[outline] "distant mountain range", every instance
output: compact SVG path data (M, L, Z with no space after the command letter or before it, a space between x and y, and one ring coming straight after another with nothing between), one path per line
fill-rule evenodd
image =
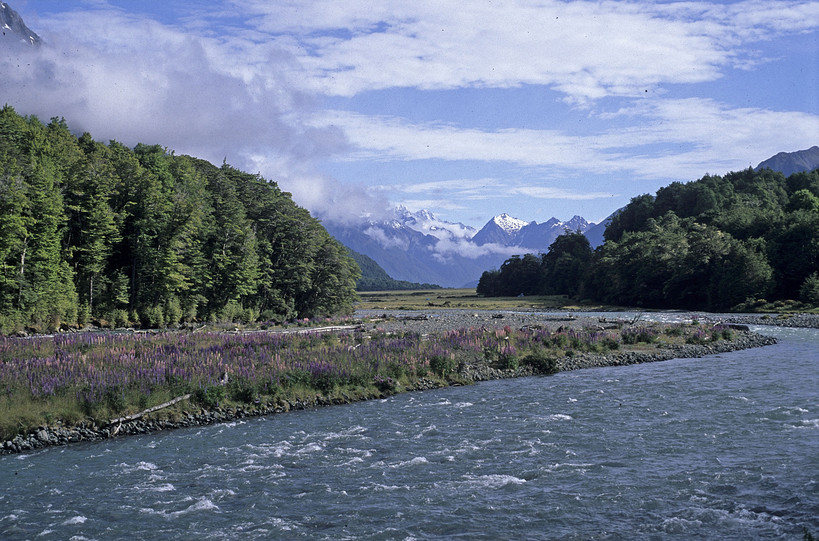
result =
M566 230L587 232L596 226L577 216L565 222L552 218L542 223L525 221L503 214L493 217L478 231L467 225L441 220L427 210L412 212L403 207L397 207L391 219L353 224L323 223L329 232L351 250L367 255L379 264L392 278L402 281L432 283L448 287L462 287L474 285L485 270L496 268L513 254L546 252L550 244ZM602 242L602 233L598 236Z
M511 256L517 254L546 252L550 244L565 231L582 231L594 248L602 244L605 228L617 211L598 224L590 223L578 215L565 222L552 218L542 223L524 221L505 213L493 217L479 230L463 224L441 220L428 210L412 212L403 207L397 207L391 219L352 224L323 223L328 231L349 248L374 260L391 278L409 282L433 283L448 287L475 286L483 271L496 268ZM819 166L819 145L805 150L788 153L782 152L760 163L756 169L768 167L788 176L796 172L813 170Z

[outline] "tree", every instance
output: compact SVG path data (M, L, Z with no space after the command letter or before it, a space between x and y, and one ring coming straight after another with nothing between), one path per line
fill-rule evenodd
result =
M648 194L643 195L632 198L629 204L624 208L613 216L611 221L604 232L604 237L606 241L618 241L626 231L638 231L643 229L649 218L656 216L654 206L655 197Z
M804 302L815 306L819 306L819 272L814 272L805 279L800 289L800 299Z
M542 266L543 280L542 291L546 294L565 294L574 297L580 289L584 275L588 268L592 258L592 251L589 241L580 231L572 232L567 232L561 235L550 245L548 253L542 256Z
M79 141L84 153L83 159L77 160L69 172L66 184L66 210L68 214L67 243L71 261L76 278L80 300L87 306L90 313L94 313L95 295L100 289L100 277L106 269L115 243L121 238L114 211L110 205L110 199L116 183L116 173L110 162L110 153L107 147L92 140L89 134L84 134Z
M90 134L74 137L63 119L53 119L46 127L34 117L21 117L8 105L0 111L0 327L3 331L28 324L42 328L78 322L78 311L104 319L125 320L124 311L151 326L214 315L252 319L262 310L281 318L301 317L351 311L359 269L343 247L305 210L300 208L273 182L237 170L225 164L220 168L188 156L179 157L157 145L138 144L133 150L113 140L107 145L93 141Z
M27 319L40 326L55 328L62 322L76 320L76 295L73 283L73 274L63 257L61 243L65 219L59 174L44 128L36 119L31 119L27 143L29 151L27 178L28 188L29 212L23 218L27 235L24 239L20 262L20 276L17 307Z

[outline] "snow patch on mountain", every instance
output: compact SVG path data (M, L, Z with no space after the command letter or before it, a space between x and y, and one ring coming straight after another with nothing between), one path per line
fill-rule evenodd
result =
M502 229L506 233L513 236L530 223L516 218L504 213L497 216L493 217L492 222Z
M469 239L473 237L477 230L462 223L453 223L440 219L430 211L423 209L413 213L401 204L394 211L397 219L405 226L426 235L431 235L442 240Z

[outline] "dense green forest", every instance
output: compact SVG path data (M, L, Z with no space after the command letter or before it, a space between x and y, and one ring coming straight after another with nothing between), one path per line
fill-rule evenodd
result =
M361 275L356 284L357 291L388 291L441 289L441 286L435 284L408 282L409 281L396 280L389 276L385 270L375 261L370 257L355 251L349 250L350 255L357 263L361 271Z
M63 119L53 119L46 125L34 117L21 116L7 105L0 113L0 332L27 327L42 330L98 320L108 324L158 327L196 321L229 321L282 320L351 311L359 269L342 245L274 183L224 164L220 167L190 156L176 156L162 147L140 144L132 149L112 140L108 145L94 141L90 135L74 136Z
M546 254L515 256L504 262L500 269L484 272L478 286L478 293L487 296L505 296L539 294L564 294L612 304L643 307L711 310L749 309L773 301L799 301L816 307L819 302L819 169L809 173L796 173L788 177L768 169L757 171L749 169L722 176L709 175L690 183L675 182L651 194L636 197L614 217L605 232L605 243L593 251L582 233L570 232L558 238Z

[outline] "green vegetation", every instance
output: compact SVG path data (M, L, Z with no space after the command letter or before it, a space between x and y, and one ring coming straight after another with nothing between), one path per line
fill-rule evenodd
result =
M418 283L396 280L389 276L380 265L371 258L363 254L349 250L350 255L358 265L361 271L361 277L357 280L356 287L357 291L386 291L409 290L420 290L441 289L439 285L424 283Z
M593 252L579 231L562 235L550 247L549 253L538 256L530 254L509 259L497 270L484 272L477 289L479 294L487 296L562 294L614 305L654 308L679 308L715 311L777 305L803 310L819 307L819 171L796 173L787 178L773 171L749 169L720 177L709 175L688 184L674 183L657 191L656 196L646 194L635 198L613 218L605 233L605 243Z
M0 334L30 328L36 332L92 322L105 326L140 325L144 327L172 326L185 322L281 320L351 312L359 270L346 251L323 227L274 183L223 164L221 168L189 156L177 156L159 146L138 145L132 150L114 141L106 145L93 140L88 133L76 138L62 119L53 119L47 126L34 117L22 117L7 105L0 112Z
M176 332L128 333L98 332L60 334L27 338L0 338L0 439L6 439L58 421L71 426L89 419L103 425L114 419L144 411L189 393L192 400L180 402L162 415L241 404L268 405L309 398L372 397L413 387L423 378L442 385L465 382L459 372L461 366L481 364L506 371L526 367L539 374L554 374L561 358L581 353L595 353L731 339L731 331L720 327L658 324L654 326L624 326L623 330L526 328L470 328L425 335L410 331L391 334L377 329L371 332L307 333L190 333Z
M383 291L359 292L360 299L356 305L356 309L379 310L417 310L440 309L504 310L597 310L615 311L616 307L596 303L578 302L571 299L566 295L546 295L491 297L478 295L475 289L447 289L408 291Z

